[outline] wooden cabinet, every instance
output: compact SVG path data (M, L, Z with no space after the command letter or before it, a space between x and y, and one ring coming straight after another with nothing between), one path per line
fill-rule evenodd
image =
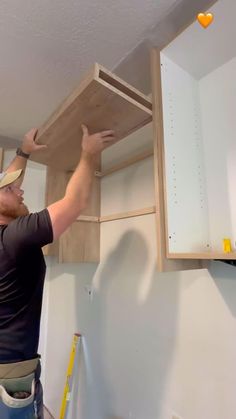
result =
M47 167L46 181L45 196L45 205L46 207L56 201L63 198L65 191L67 182L66 173L61 171L56 170L49 167ZM43 252L45 256L59 256L59 240L57 240L51 244L47 245L43 248Z
M37 140L38 143L47 145L47 149L32 154L30 158L35 161L42 163L60 170L74 170L80 158L82 133L81 126L82 123L88 126L91 133L107 129L114 129L118 140L125 138L126 136L151 121L152 117L152 104L150 99L122 80L96 63L89 73L81 82L79 86L62 104L51 116L47 122L39 129Z
M160 51L156 49L152 49L151 54L151 71L153 100L153 136L154 158L154 171L155 193L156 215L156 226L157 248L157 267L160 272L171 271L176 271L202 268L201 260L196 260L190 257L189 259L181 258L177 259L177 260L169 258L168 247L168 235L167 212L165 175L166 177L165 160L164 134L163 119L162 90L161 77L161 70Z
M142 215L156 213L157 236L157 258L159 271L195 268L199 267L199 262L181 260L169 262L166 253L166 236L164 196L162 167L163 163L161 140L162 129L161 114L161 108L158 103L158 96L160 100L160 81L153 72L154 124L154 148L146 150L128 158L101 172L101 161L97 163L91 201L87 209L54 244L45 247L44 251L45 255L57 255L59 262L100 262L100 223L125 218L136 217ZM91 132L107 129L114 129L119 139L126 137L148 123L152 120L152 103L150 99L100 66L96 64L87 77L82 81L80 85L51 117L38 132L38 143L47 144L47 149L32 155L31 159L47 165L46 206L60 199L64 196L67 184L80 157L82 133L80 127L81 122L87 124ZM155 178L156 189L155 194L156 206L142 208L141 202L138 210L114 214L102 218L100 213L101 201L101 181L102 177L143 160L154 154ZM157 65L153 60L153 68Z
M93 189L89 205L85 212L74 222L58 240L51 244L44 247L44 255L49 256L57 256L60 263L67 262L99 262L100 254L100 228L99 224L100 206L100 182L98 178L96 178L93 185ZM60 199L64 196L67 184L72 174L71 172L59 171L53 168L49 167L47 169L47 180L45 201L47 206Z
M81 149L82 132L80 127L81 123L87 124L91 133L106 129L113 129L116 133L116 137L120 140L151 121L152 117L152 103L150 99L96 63L93 68L79 86L63 103L38 132L37 143L47 144L46 150L32 154L31 159L47 165L46 206L60 199L64 196L67 184L79 160ZM100 159L97 163L90 204L86 210L56 242L44 248L44 255L57 255L59 262L100 262L100 223L108 220L102 220L100 216L100 205L101 195L100 188L101 178L104 174L100 172L101 166ZM127 165L127 161L122 164Z
M0 148L0 170L2 173L3 167L3 162L4 156L4 152L3 148Z
M234 2L226 8L224 1L220 0L210 9L213 14L221 17L205 30L196 21L189 26L161 51L154 50L152 63L153 85L153 112L155 125L156 157L159 163L156 167L157 191L159 198L160 211L157 223L159 232L159 246L163 247L162 253L170 260L201 260L205 259L230 260L236 259L236 221L235 180L236 176L235 131L236 127L234 111L236 104L235 94L236 88L235 76L236 64L235 50L231 42L233 26L231 17L235 14L236 6ZM232 248L224 249L224 239L230 239ZM224 45L228 45L227 55Z
M167 231L164 200L165 195L164 186L164 171L163 136L160 79L160 74L155 71L158 67L160 71L158 54L154 54L152 63L153 85L153 100L154 108L152 112L152 103L150 99L97 64L79 86L50 118L39 131L37 142L48 145L46 150L32 154L31 160L47 165L45 204L47 206L63 198L69 180L79 160L81 149L82 132L80 128L81 123L87 124L91 132L107 129L114 129L119 140L127 137L153 120L154 124L153 148L137 151L135 155L126 156L122 160L112 164L105 171L101 171L101 160L97 161L91 200L87 209L67 230L58 240L43 249L45 255L56 256L61 263L100 262L100 231L101 223L126 218L144 216L150 214L156 214L157 237L157 265L159 271L188 269L200 267L199 261L185 260L169 261L167 247ZM141 201L139 208L121 213L119 212L101 217L101 179L105 176L148 158L154 154L155 197L153 197L153 205L143 208Z

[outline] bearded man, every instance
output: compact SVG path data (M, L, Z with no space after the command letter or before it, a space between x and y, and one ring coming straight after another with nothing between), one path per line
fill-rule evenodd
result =
M31 153L46 147L45 145L38 145L35 141L37 130L33 129L25 135L21 148L17 148L17 155L4 173L0 173L0 419L7 419L13 418L22 419L38 418L43 419L43 393L40 378L41 367L38 349L43 289L46 267L41 247L58 239L61 234L71 225L86 207L90 196L97 155L108 146L115 142L114 132L110 130L90 135L86 126L82 125L83 135L81 156L77 167L68 183L64 197L41 211L31 214L24 202L24 192L21 188L27 161Z

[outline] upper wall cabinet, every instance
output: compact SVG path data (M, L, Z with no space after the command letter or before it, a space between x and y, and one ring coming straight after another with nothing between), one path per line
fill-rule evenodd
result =
M87 125L91 133L108 129L113 129L118 140L122 139L152 121L152 102L149 98L96 63L85 79L82 80L79 86L62 104L49 119L39 130L37 139L38 143L47 145L47 149L30 155L32 160L47 165L46 207L64 196L67 184L73 171L77 165L80 157L82 136L81 123ZM100 186L103 173L101 173L101 158L98 157L96 167L97 171L90 200L89 206L56 242L44 248L44 255L57 255L60 262L100 262L100 225L102 221L100 216L101 196ZM140 159L140 156L135 156L134 160ZM127 162L122 162L122 166L127 164ZM114 166L111 170L118 170Z
M93 68L81 82L77 89L70 95L39 130L37 138L38 143L47 145L47 149L33 154L30 159L45 164L59 170L73 170L76 166L79 160L81 148L81 141L82 137L81 124L87 125L92 133L107 129L111 129L115 130L117 139L120 140L152 120L152 104L150 99L122 80L96 63Z
M236 9L236 0L220 0L209 10L214 16L213 22L205 29L196 21L192 24L160 52L161 72L161 86L163 118L164 170L164 183L166 226L166 252L168 258L213 259L236 259L236 89L236 27L235 23ZM232 250L228 244L223 239L230 239Z

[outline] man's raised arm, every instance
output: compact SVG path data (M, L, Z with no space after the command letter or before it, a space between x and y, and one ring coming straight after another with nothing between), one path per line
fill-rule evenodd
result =
M32 152L43 149L47 147L46 145L39 145L35 143L35 138L37 133L37 129L33 128L25 135L21 145L22 146L17 149L17 154L12 161L5 171L6 172L11 172L15 171L19 169L22 169L23 171L19 179L16 180L14 184L20 187L23 181L28 158Z
M55 240L74 222L83 210L87 207L91 192L95 168L95 162L96 156L102 152L103 150L116 141L113 131L109 130L90 135L86 126L82 125L83 133L81 158L67 186L64 198L52 204L47 208L51 219L53 231L53 240Z

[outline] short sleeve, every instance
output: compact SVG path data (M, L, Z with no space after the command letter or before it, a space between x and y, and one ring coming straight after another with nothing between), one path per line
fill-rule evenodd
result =
M17 254L30 246L34 246L41 247L52 242L53 240L53 233L51 221L50 216L47 209L42 210L42 211L30 214L26 216L21 216L9 223L4 230L3 237L3 243L6 248L8 252Z

